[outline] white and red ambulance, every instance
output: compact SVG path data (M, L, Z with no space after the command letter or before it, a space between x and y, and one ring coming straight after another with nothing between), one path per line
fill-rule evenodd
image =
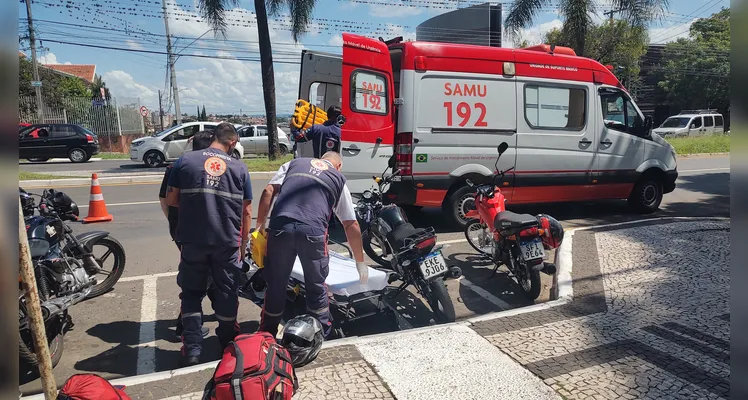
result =
M465 224L465 212L472 207L473 191L465 184L468 178L475 182L487 182L493 172L499 142L508 142L510 148L501 158L499 169L516 166L501 183L508 204L625 199L639 212L652 212L658 208L664 194L674 190L677 175L675 150L658 135L651 135L651 119L644 116L610 69L591 59L576 56L570 48L541 45L523 49L516 49L415 41L403 42L401 38L385 41L343 33L343 55L306 51L302 53L299 97L326 109L329 105L339 104L346 119L342 132L343 169L353 193L371 188L371 176L383 172L393 151L402 177L387 195L397 204L427 207L441 207L454 223Z

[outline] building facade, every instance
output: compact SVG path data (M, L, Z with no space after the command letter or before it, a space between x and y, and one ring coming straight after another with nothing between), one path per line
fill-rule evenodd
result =
M418 25L416 29L416 40L423 41L464 44L501 47L502 39L502 3L494 5L488 3L484 3L469 7L457 9L434 17Z

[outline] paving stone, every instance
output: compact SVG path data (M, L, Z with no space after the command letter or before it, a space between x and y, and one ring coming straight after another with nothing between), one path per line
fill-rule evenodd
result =
M292 399L297 400L307 399L311 400L338 399L395 399L385 388L381 380L366 362L362 360L357 360L338 364L319 366L313 369L301 369L296 373L300 383L299 391Z
M567 398L729 398L730 328L729 324L730 260L729 220L676 221L640 223L645 227L622 228L618 227L576 232L573 238L573 302L564 306L474 324L472 328L542 379Z

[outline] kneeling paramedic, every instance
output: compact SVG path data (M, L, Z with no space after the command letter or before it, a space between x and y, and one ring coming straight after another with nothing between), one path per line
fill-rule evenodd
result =
M368 277L368 267L364 262L361 234L350 193L346 185L346 180L340 171L342 159L339 153L330 151L324 154L321 159L311 158L294 159L281 167L263 191L258 210L257 229L264 229L264 223L274 197L277 195L267 230L267 252L263 273L267 286L259 330L276 335L286 302L286 289L297 254L304 271L307 311L322 323L324 336L328 336L332 329L332 320L329 309L329 300L325 283L329 270L329 261L327 241L329 221L334 212L341 221L354 255L361 284L365 283Z
M202 312L201 301L205 295L208 279L212 278L213 299L212 306L219 324L216 333L223 349L240 333L237 321L238 291L243 279L241 264L250 232L252 191L250 179L245 163L230 156L238 140L238 135L232 124L222 123L215 128L213 141L208 149L186 153L176 162L170 175L167 196L167 204L179 208L176 241L182 247L177 281L182 290L181 306L183 327L182 342L183 365L194 365L198 363L202 347Z

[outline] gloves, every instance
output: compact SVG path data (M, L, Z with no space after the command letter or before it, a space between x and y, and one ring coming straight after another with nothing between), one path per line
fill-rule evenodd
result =
M360 279L360 284L365 284L368 279L368 265L364 262L357 262L356 265Z

